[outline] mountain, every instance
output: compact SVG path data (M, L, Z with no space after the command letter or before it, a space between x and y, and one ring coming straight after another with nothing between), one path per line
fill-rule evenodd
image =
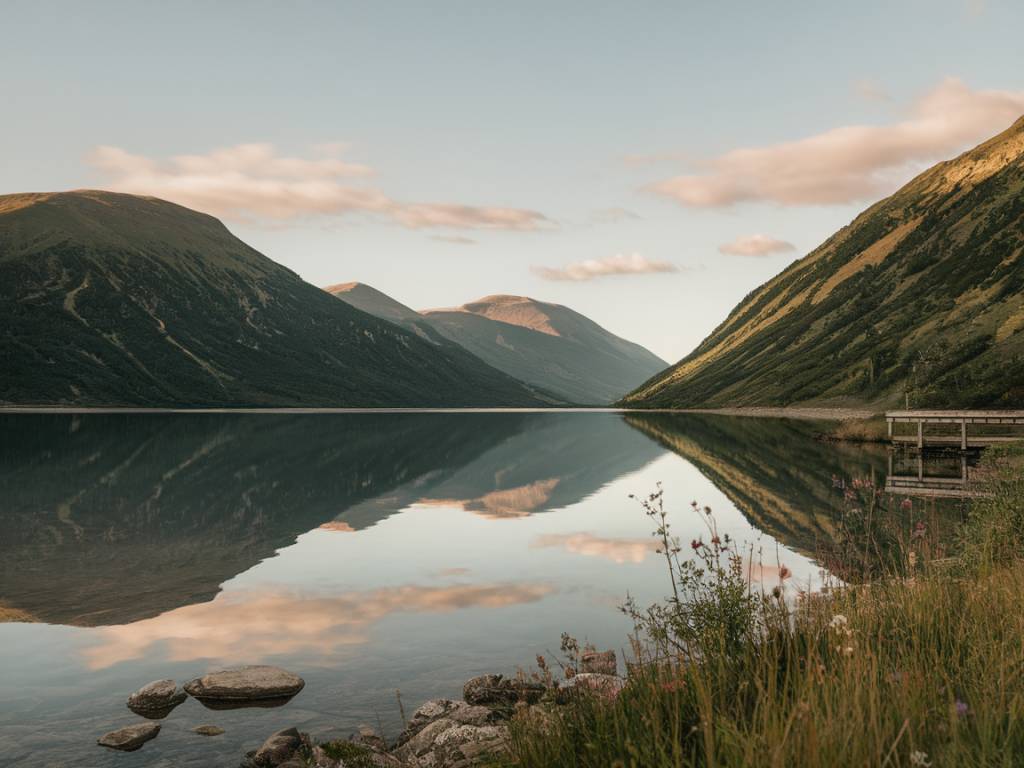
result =
M628 407L702 407L807 403L974 407L1021 407L1024 403L1024 118L1020 118L1011 128L955 159L935 165L888 198L876 203L811 253L747 296L694 352L622 399Z
M533 406L546 402L526 386L453 345L440 348L407 331L336 300L237 239L217 219L162 200L100 191L0 195L0 403L98 405L183 406Z
M358 282L348 282L325 287L323 290L364 312L404 327L434 344L452 344L433 327L421 314L371 286Z
M372 288L359 284L347 284L326 289L338 297L380 317L394 318L404 326L431 340L437 335L456 343L492 366L543 391L576 404L606 405L668 364L638 344L621 339L582 315L566 307L523 297L502 295L490 296L457 308L425 310L413 316L408 308Z

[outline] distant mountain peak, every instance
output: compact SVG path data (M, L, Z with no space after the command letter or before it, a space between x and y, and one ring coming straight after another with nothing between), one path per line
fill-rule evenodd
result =
M323 287L326 292L367 313L395 323L403 324L409 322L414 322L422 319L419 313L368 284L355 281Z
M539 301L529 297L504 294L493 294L463 305L456 310L468 312L495 320L526 328L553 336L565 335L565 329L558 326L553 317L554 312L559 312L584 317L563 306Z

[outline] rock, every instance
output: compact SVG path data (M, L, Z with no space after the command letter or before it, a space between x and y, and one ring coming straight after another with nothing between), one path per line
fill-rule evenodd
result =
M387 747L385 739L373 728L367 725L359 725L357 733L352 740L355 743L380 751L386 751Z
M152 719L162 719L187 698L187 694L183 691L178 689L175 680L165 679L152 682L144 686L129 696L127 703L128 708L137 714Z
M97 740L98 745L122 751L133 751L138 749L146 742L156 737L162 727L158 724L152 723L141 723L107 733Z
M224 729L214 725L202 725L193 729L194 733L205 736L217 736L225 733Z
M316 768L408 768L406 764L402 762L397 758L373 747L349 741L335 741L313 747L311 751L312 765Z
M294 755L302 743L302 739L298 730L293 727L278 732L270 736L252 756L252 762L258 766L272 768L282 765Z
M556 692L556 700L560 703L565 703L574 694L586 693L596 695L608 699L615 699L625 686L625 680L617 676L605 674L591 673L580 673L562 682Z
M506 751L508 741L508 726L504 724L477 725L460 723L450 717L442 717L424 727L408 741L396 748L392 754L397 758L416 768L467 768L480 764L489 757Z
M288 699L298 693L304 686L304 679L281 668L270 666L246 666L238 668L214 672L193 680L183 686L185 691L205 704L218 702L235 703L243 702L276 704Z
M463 695L466 702L474 705L497 706L510 706L519 701L525 701L531 703L538 701L544 694L545 688L544 684L506 678L502 675L482 675L473 678L465 683L463 690Z
M470 705L463 701L455 701L447 699L435 699L427 702L414 712L405 729L398 739L398 743L403 743L409 740L429 725L441 719L449 720L454 723L480 726L491 723L499 719L500 714L487 707Z
M594 650L589 650L583 652L580 658L580 671L583 673L591 673L611 675L615 676L618 672L617 665L617 657L615 651L611 650L601 652Z

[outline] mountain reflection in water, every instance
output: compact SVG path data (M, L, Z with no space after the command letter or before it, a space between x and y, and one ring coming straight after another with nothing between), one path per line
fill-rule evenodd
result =
M780 562L794 574L787 588L818 579L814 555L831 534L840 499L831 478L884 476L885 450L816 442L814 423L691 415L538 412L534 413L0 415L0 623L0 744L14 766L75 762L100 733L123 724L125 695L150 680L172 676L180 682L212 668L247 663L279 663L307 678L304 691L280 710L217 713L228 733L213 740L188 739L187 728L210 722L210 712L190 701L175 710L162 734L143 749L144 761L181 765L231 764L268 733L293 723L313 732L345 734L361 722L379 722L392 731L400 727L393 689L412 707L429 697L457 695L461 682L480 671L512 671L555 646L563 630L606 647L621 647L630 628L615 608L629 591L643 603L664 596L664 575L648 520L628 494L646 494L662 481L677 533L686 540L701 534L703 522L688 510L692 498L713 506L722 532L765 548L766 563L753 563L754 577L775 586ZM119 758L97 749L89 764L110 767Z

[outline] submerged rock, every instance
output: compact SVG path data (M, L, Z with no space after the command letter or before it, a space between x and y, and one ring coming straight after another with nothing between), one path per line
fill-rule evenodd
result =
M594 650L588 650L583 652L580 658L580 669L582 673L591 673L611 675L617 675L618 671L617 662L617 657L615 651L611 650L601 652Z
M193 732L199 735L206 736L216 736L221 735L226 732L224 729L214 725L202 725L193 729Z
M185 691L205 704L222 702L227 704L250 703L257 705L263 703L271 705L282 703L302 690L305 684L301 677L278 667L260 665L243 667L213 672L191 681L184 686Z
M158 724L152 723L142 723L129 726L108 733L99 738L97 743L102 746L121 751L133 751L138 749L146 742L156 737L162 727Z
M166 679L151 682L130 695L127 701L127 707L137 714L152 719L161 719L167 716L172 710L186 699L187 695L183 690L179 690L174 680Z

